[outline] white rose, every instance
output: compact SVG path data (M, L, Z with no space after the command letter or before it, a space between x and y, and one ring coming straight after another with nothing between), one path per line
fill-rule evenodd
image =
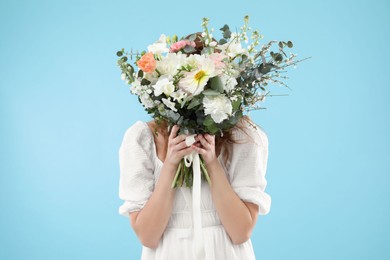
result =
M225 95L221 94L222 95L212 96L205 96L203 99L203 105L205 109L204 110L206 115L211 115L211 116L215 123L220 123L224 120L228 118L228 116L232 114L232 106L231 102Z

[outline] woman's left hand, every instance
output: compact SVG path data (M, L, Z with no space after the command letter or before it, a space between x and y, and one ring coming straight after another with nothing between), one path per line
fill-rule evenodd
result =
M204 135L198 134L195 138L196 141L200 141L201 146L197 145L193 145L195 151L201 155L206 165L212 162L217 159L216 155L215 146L215 135L205 134Z

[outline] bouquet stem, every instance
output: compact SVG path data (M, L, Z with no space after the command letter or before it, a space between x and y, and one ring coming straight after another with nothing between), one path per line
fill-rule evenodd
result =
M175 174L175 176L171 185L171 189L172 188L182 187L184 182L186 183L186 187L190 187L192 186L193 178L193 174L192 167L187 168L184 163L184 159L182 159L179 164ZM211 180L202 158L200 158L200 165L201 173L207 181L211 187Z

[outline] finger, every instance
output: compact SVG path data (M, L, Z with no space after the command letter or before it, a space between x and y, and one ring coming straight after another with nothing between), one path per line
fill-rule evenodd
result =
M207 141L202 135L198 135L200 143L201 143L203 147L208 148L210 147L210 145Z
M174 125L172 128L172 130L170 134L169 139L174 139L177 135L177 133L180 127L178 125Z
M190 146L198 153L202 155L206 154L208 152L206 150L200 147L198 147L194 145Z
M185 141L183 141L179 143L174 146L174 150L179 151L185 148L187 148L187 145Z
M186 155L187 155L193 151L195 149L191 146L190 146L186 148L181 150L176 154L181 157L181 158L185 156Z
M214 143L215 139L215 135L205 134L204 136L209 143L212 144Z
M187 135L182 134L174 138L171 142L171 143L175 145L181 142L187 138L185 137L189 136Z

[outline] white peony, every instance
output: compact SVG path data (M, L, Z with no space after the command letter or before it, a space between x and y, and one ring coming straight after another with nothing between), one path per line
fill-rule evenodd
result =
M232 106L231 102L225 95L221 94L222 95L212 96L205 96L203 99L203 103L205 114L206 115L211 115L211 116L215 123L220 123L224 120L228 118L232 113Z
M162 33L159 39L159 40L152 44L148 46L148 51L153 53L154 54L160 54L168 52L169 50L167 47L166 40L166 36L163 34Z
M166 99L167 98L162 98L162 102L169 108L174 111L177 112L177 109L175 107L175 103L170 100L170 98Z
M154 86L153 84L154 92L154 94L156 97L162 94L163 92L166 96L170 96L173 91L174 93L175 87L169 77L165 76L161 76Z
M184 78L181 79L178 84L178 87L190 95L196 96L202 92L209 79L216 75L215 65L213 60L204 56L200 55L193 55L193 57L190 61L194 67L195 67L193 71L189 72L184 72Z

